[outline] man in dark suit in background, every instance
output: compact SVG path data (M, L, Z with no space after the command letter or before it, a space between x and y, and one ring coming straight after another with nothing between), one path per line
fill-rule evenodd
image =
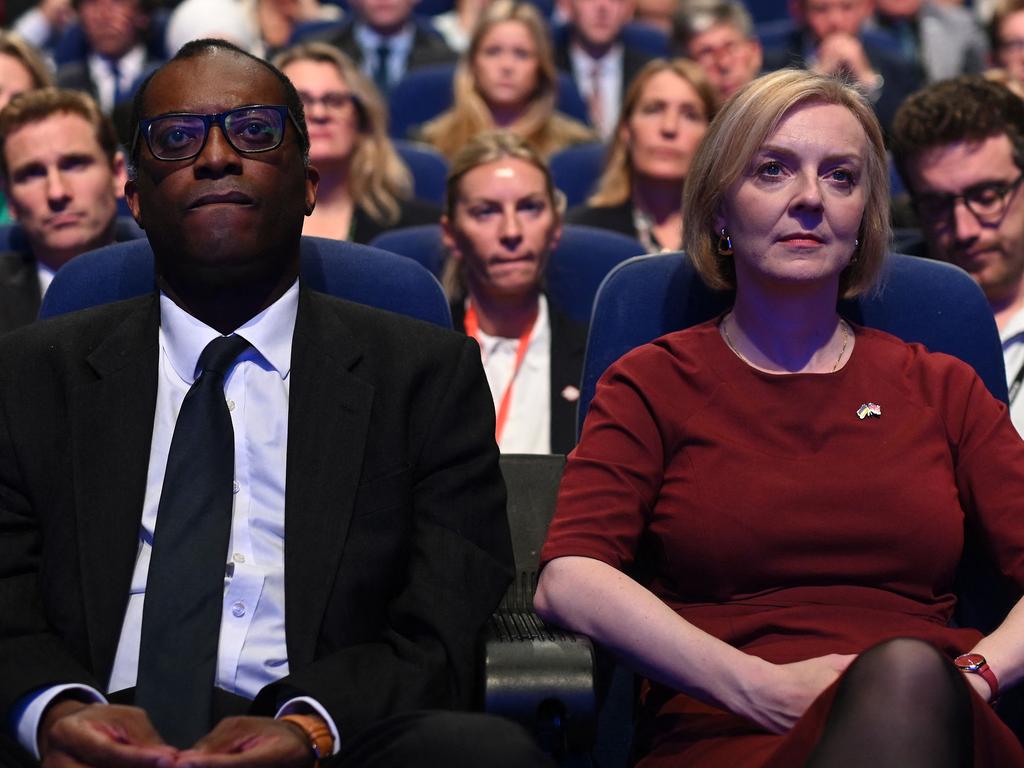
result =
M0 252L0 333L30 323L38 314L41 298L55 271L78 254L113 242L138 236L137 227L117 222L117 198L121 196L126 176L124 162L111 121L102 114L89 96L78 92L48 88L20 94L0 115L0 172L13 216L18 220L17 241L11 251Z
M408 72L426 65L455 62L457 54L450 49L441 36L428 25L418 22L412 12L418 0L351 0L353 17L338 31L323 40L339 48L355 60L375 83L380 91L385 94Z
M769 71L793 66L845 77L860 88L871 101L883 126L888 128L899 106L908 95L924 85L924 70L899 56L888 45L872 36L863 34L863 26L871 14L872 0L794 0L792 4L798 27L785 39L774 45L765 44L763 68Z
M423 710L462 709L473 700L477 635L511 578L511 555L490 399L475 344L446 330L305 290L298 282L301 227L315 203L318 173L304 161L309 145L300 101L291 84L270 65L218 40L189 43L142 88L135 104L134 174L126 189L130 207L153 245L159 292L34 325L0 340L0 713L26 749L92 766L310 766L318 756L335 755L340 765L543 765L525 734L495 717Z
M562 9L570 24L556 39L555 52L557 68L572 75L580 93L588 104L591 121L603 139L607 140L612 134L616 125L624 95L635 74L652 58L649 54L625 46L621 39L622 28L633 18L633 0L563 0Z

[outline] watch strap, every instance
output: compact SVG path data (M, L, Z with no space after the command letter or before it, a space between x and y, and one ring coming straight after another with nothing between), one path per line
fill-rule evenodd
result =
M968 653L957 657L954 663L963 672L970 674L976 674L982 678L989 686L991 691L991 696L990 701L995 701L999 693L999 685L998 680L995 674L989 666L986 659L982 655L975 653Z
M317 761L316 766L319 760L330 756L333 752L334 740L329 728L320 716L304 714L287 714L278 719L290 722L296 725L304 731L310 743L311 749Z

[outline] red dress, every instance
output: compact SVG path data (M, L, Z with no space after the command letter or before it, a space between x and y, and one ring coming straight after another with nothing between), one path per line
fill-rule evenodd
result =
M643 564L645 585L689 622L740 649L779 664L831 653L856 653L891 637L914 637L930 641L952 658L977 643L978 631L948 626L955 603L953 581L963 544L965 516L977 518L1000 569L1024 586L1024 448L1002 404L994 400L967 364L870 329L856 328L856 343L848 363L836 373L771 375L749 367L727 348L714 321L664 337L627 354L599 382L580 444L569 458L542 560L571 555L589 556L626 571ZM637 734L649 766L709 765L750 766L801 764L818 738L835 687L824 693L788 735L770 735L748 721L656 684L644 683ZM1024 766L1021 744L979 697L973 697L976 723L985 733L976 739L977 765ZM859 407L873 402L882 415L858 418Z

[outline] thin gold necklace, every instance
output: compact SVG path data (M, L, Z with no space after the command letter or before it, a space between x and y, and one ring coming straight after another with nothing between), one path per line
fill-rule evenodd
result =
M723 335L731 351L745 363L756 368L760 367L754 364L745 356L739 350L730 337L727 326L734 315L730 312L721 324ZM849 333L845 322L841 317L839 323L843 336L843 343L840 352L831 372L835 372L838 368L842 360L849 341Z

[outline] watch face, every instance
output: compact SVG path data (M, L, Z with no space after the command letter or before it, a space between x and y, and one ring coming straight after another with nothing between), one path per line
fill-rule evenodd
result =
M967 671L976 671L987 662L983 655L976 653L968 653L960 656L954 660L954 664L960 669Z

